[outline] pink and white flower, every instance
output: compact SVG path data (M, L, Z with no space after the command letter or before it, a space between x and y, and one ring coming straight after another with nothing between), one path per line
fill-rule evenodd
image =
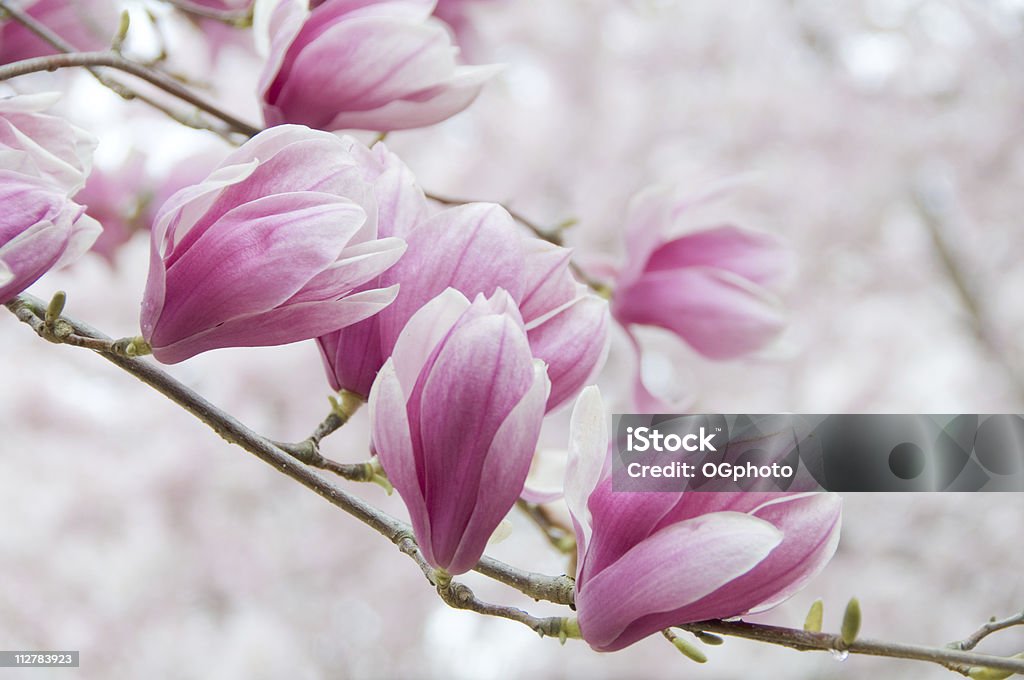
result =
M410 248L400 262L381 277L382 285L401 285L395 304L368 321L319 340L333 388L346 389L365 396L376 372L392 351L400 333L410 318L430 300L450 287L469 297L494 294L497 289L505 290L519 308L534 356L546 361L552 386L548 405L549 411L569 401L601 367L607 351L609 320L606 302L574 279L568 267L571 251L521 234L506 211L494 203L473 203L445 210L420 221L404 235ZM412 219L397 220L408 226Z
M316 337L364 319L380 311L394 299L396 287L357 290L396 262L406 248L401 238L377 238L378 214L376 200L348 141L300 126L279 126L257 135L228 157L205 181L174 194L158 212L152 232L151 265L141 314L142 333L158 360L172 364L213 348L283 344Z
M0 220L0 303L9 301L51 269L72 262L88 250L101 231L100 224L84 214L85 208L71 199L83 186L90 169L96 141L91 135L60 118L42 113L58 99L57 94L18 95L0 100L0 202L4 207Z
M540 432L550 385L543 362L533 358L523 323L513 299L501 289L489 298L479 295L472 303L456 290L448 289L415 313L401 333L392 355L381 369L369 396L373 447L391 481L408 508L418 545L429 563L452 574L467 572L477 563L496 528L521 494Z
M433 18L434 0L327 0L308 9L302 0L280 0L271 17L270 53L259 82L266 124L299 123L326 130L361 129L386 131L421 127L438 123L465 109L476 98L485 82L497 72L497 66L459 66L457 52L445 23Z
M574 409L564 495L576 528L578 551L575 602L581 634L598 651L616 651L669 626L710 619L734 617L769 609L793 595L828 563L839 541L841 499L833 493L614 492L607 464L609 437L603 404L597 388L589 387L581 394Z

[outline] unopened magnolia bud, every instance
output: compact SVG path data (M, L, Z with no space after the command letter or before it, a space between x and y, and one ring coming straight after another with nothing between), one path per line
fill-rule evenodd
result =
M966 675L974 680L1004 680L1015 674L1012 671L1002 670L985 667L971 667ZM1019 653L1009 658L1014 659L1024 659L1024 653Z
M856 639L860 629L861 623L861 610L858 598L851 598L845 610L841 627L841 635L843 642L847 645L852 644Z
M45 324L52 325L62 313L65 306L67 297L65 291L56 291L52 297L45 314Z
M674 635L671 640L674 646L683 654L692 660L698 663L707 663L707 658L703 651L683 638Z
M708 645L717 646L724 644L724 639L717 635L701 631L698 631L693 633L700 641Z
M823 616L823 601L819 598L812 604L804 621L803 629L808 632L819 632L822 630Z

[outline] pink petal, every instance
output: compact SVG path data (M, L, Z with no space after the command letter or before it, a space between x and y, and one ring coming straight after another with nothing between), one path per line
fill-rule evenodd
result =
M760 349L781 331L785 321L779 300L767 291L730 272L709 267L696 267L687 269L647 273L629 287L616 293L613 312L620 322L660 326L676 333L702 354L714 359L727 359Z
M428 360L434 353L439 343L448 336L455 324L470 306L470 302L459 291L449 288L422 307L409 321L394 344L393 360L396 374L405 392L411 394L418 378Z
M449 287L457 289L470 299L478 294L491 295L500 287L517 299L522 294L524 258L517 245L518 240L514 224L506 211L497 205L478 203L456 207L439 213L407 236L408 249L404 257L384 275L383 281L403 283L397 302L380 319L382 340L385 348L392 346L408 319L431 299Z
M591 380L601 368L608 353L610 318L606 301L592 295L583 295L572 302L564 309L528 331L528 336L534 356L546 362L552 387L548 403L548 411L552 411L568 402Z
M577 527L578 567L582 567L592 532L592 520L588 500L602 478L610 441L609 430L600 391L596 386L589 386L582 391L576 402L571 415L568 456L565 475L564 490L566 503Z
M464 110L476 100L486 83L504 69L500 65L457 67L453 76L441 83L402 98L393 100L375 109L367 111L340 111L329 124L330 129L400 130L428 126L442 121Z
M339 291L350 291L377 277L395 263L402 255L406 248L405 242L395 237L370 241L345 248L336 262L307 282L299 292L286 302L291 303L325 299L337 295Z
M731 225L727 225L691 233L662 244L653 251L645 267L647 272L694 267L714 267L730 271L757 284L770 285L781 282L793 268L793 253L772 235L745 230Z
M522 491L540 432L549 386L543 362L534 361L533 383L529 390L512 410L497 431L486 454L481 473L481 481L474 509L448 569L453 574L462 573L472 568L480 559L493 532L515 502Z
M532 357L522 330L508 316L493 314L462 322L454 329L411 395L409 404L414 434L424 452L421 469L428 512L431 518L434 555L443 566L451 563L476 505L476 494L466 492L484 485L483 468L487 452L500 427L534 382ZM522 474L525 479L528 458ZM515 491L516 497L521 490L521 484Z
M376 314L392 302L397 291L394 287L360 292L339 299L293 304L236 318L163 347L154 347L153 354L156 359L167 364L180 362L204 351L225 347L271 346L291 343L320 336L350 324L356 323Z
M674 622L683 623L685 619L677 620L675 612L719 589L748 572L766 558L782 541L782 533L766 521L739 513L724 512L706 515L669 526L636 545L620 559L578 588L576 604L579 612L579 621L584 637L591 646L602 651L615 651Z
M388 360L380 370L371 390L368 401L369 415L372 431L372 446L391 482L401 495L409 511L415 534L418 538L420 546L431 563L435 562L431 549L431 528L424 500L412 442L406 404L406 396L396 374L392 361Z
M351 233L366 219L361 209L347 200L328 194L305 193L268 196L237 207L204 233L166 272L166 299L160 316L147 340L156 347L169 345L235 318L269 310L287 300L314 276L328 267L336 260Z

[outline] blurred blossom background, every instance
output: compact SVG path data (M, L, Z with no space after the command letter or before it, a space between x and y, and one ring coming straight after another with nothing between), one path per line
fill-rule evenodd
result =
M507 65L468 111L429 129L390 134L386 143L409 164L426 190L458 198L498 200L544 225L577 218L566 238L585 265L621 256L623 219L630 196L652 183L673 184L695 193L727 185L726 198L687 216L695 228L730 220L785 237L800 262L786 295L791 325L775 345L743 361L709 362L664 332L643 332L645 374L652 390L691 399L696 412L1020 413L1024 408L1024 231L1024 3L1014 0L864 0L855 2L664 0L483 0L465 3L458 33L472 62ZM81 650L81 668L60 677L269 678L552 678L769 677L815 678L946 677L949 671L921 663L804 653L729 638L698 668L657 635L616 654L597 654L578 641L540 640L522 625L449 609L433 594L416 567L381 537L215 434L153 391L84 350L46 344L6 313L0 326L0 648ZM1018 534L1024 499L1020 494L847 494L842 541L834 561L801 594L757 620L798 628L812 600L825 598L825 628L837 631L846 599L860 597L866 637L936 645L964 637L993 615L1004 617L1024 607L1024 546ZM68 313L117 336L135 335L149 254L144 215L178 185L199 180L229 147L211 134L187 129L137 104L126 104L83 74L64 71L8 81L16 91L66 90L61 113L101 138L94 175L109 179L109 191L93 184L88 210L122 241L44 278L29 291L47 299L57 288L69 291ZM328 387L314 342L278 348L214 351L170 368L172 373L264 435L283 440L304 439L327 412ZM167 5L133 3L129 49L142 56L168 48L168 66L242 118L260 120L256 84L261 62L248 33L188 20ZM513 534L490 553L519 566L558 575L567 567L526 520L513 512ZM612 410L628 409L632 354L618 337L599 383ZM324 455L348 462L366 458L366 412L324 442ZM466 577L482 598L557 613L485 578ZM1007 655L1024 651L1024 636L1012 629L986 640L980 650ZM406 516L396 495L341 482L393 514ZM565 448L565 411L545 426L544 445ZM44 677L45 671L6 669L2 677Z

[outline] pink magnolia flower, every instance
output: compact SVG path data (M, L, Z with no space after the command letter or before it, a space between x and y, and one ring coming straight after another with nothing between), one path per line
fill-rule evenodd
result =
M415 227L427 217L427 200L408 167L381 142L369 150L346 137L367 181L372 187L372 192L378 207L378 235L382 237L397 237L406 239ZM330 384L334 390L345 389L366 397L380 368L391 352L393 341L385 348L381 341L379 319L375 316L318 338L318 343ZM386 282L383 276L366 283L363 287L378 287L392 285L396 282L393 277ZM416 287L420 283L410 281L411 287Z
M520 495L540 432L549 385L543 363L532 356L523 324L513 299L501 289L489 298L479 295L472 304L460 293L450 288L419 310L410 320L371 389L369 401L373 446L388 476L408 508L418 543L427 562L454 575L470 570L480 558L492 533Z
M616 279L612 313L621 323L658 326L674 332L704 356L716 359L733 358L759 349L776 336L784 324L781 302L771 291L791 270L791 254L776 237L728 225L716 226L679 235L673 233L674 224L691 205L664 189L656 188L641 193L632 202L627 219L628 262Z
M773 340L784 327L785 317L781 300L773 292L787 277L792 268L792 254L776 237L727 224L681 233L678 225L689 210L712 199L713 195L686 201L663 187L654 187L638 194L631 202L626 221L627 263L615 275L612 315L623 325L637 357L634 384L634 399L638 408L645 411L678 410L682 405L670 406L648 391L640 375L641 344L633 330L633 326L656 326L672 332L702 354L713 359L732 359L759 349Z
M301 0L281 0L272 15L270 53L259 82L267 125L293 122L327 130L352 129L391 130L421 127L440 122L465 109L476 98L485 82L497 72L494 66L459 66L447 26L430 16L435 4L433 0L327 0L308 11Z
M450 287L468 296L491 295L501 287L519 306L533 354L547 363L552 386L547 409L554 409L571 399L602 364L607 351L609 319L606 302L576 282L568 268L571 251L521 234L504 208L494 204L476 203L448 209L418 223L404 235L410 247L401 261L381 277L382 284L401 284L396 303L376 317L319 340L332 386L365 395L377 371L391 353L399 336L409 319L431 299Z
M838 543L842 500L832 493L613 492L607 468L608 434L600 393L591 386L582 393L573 412L565 495L577 532L578 554L575 601L580 630L585 640L598 651L616 651L666 627L700 620L735 617L772 608L795 593L829 561Z
M158 360L172 364L213 348L283 344L316 337L371 316L394 300L395 288L354 291L396 262L406 248L399 238L377 238L377 210L372 191L347 143L332 135L299 126L277 126L258 135L227 157L204 182L177 192L160 209L153 227L150 270L141 315L142 333Z
M101 231L99 224L84 214L85 208L72 201L73 194L81 188L89 171L96 142L89 134L61 119L41 112L57 101L57 94L17 96L0 100L0 203L4 208L0 216L0 303L9 301L51 269L72 262L88 249Z
M73 46L82 51L102 50L109 47L118 25L118 11L113 3L106 0L31 0L16 4L30 16L43 24ZM19 23L12 20L5 20L0 25L0 64L56 53L58 51Z

